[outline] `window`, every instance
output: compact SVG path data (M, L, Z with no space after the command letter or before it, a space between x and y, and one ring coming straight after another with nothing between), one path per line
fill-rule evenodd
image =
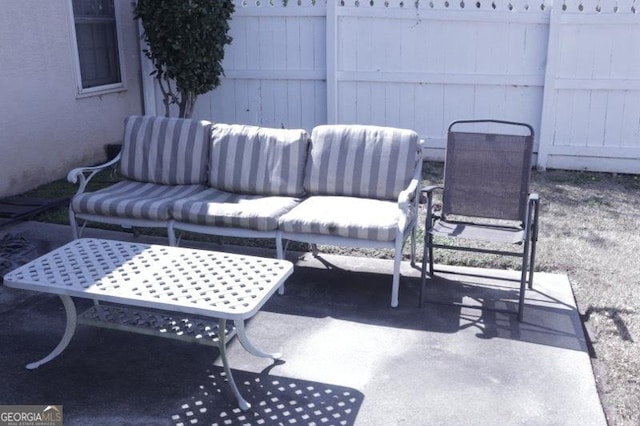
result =
M114 0L72 0L73 15L77 48L77 55L80 79L79 85L80 93L109 89L122 86L121 62L118 41Z

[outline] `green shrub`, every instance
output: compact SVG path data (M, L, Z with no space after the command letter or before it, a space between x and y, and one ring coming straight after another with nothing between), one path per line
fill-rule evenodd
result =
M155 70L151 73L156 77L163 95L166 116L170 116L170 107L173 103L179 107L179 117L191 117L198 95L209 92L220 85L220 76L225 74L221 63L224 57L224 47L233 40L228 34L229 26L228 22L235 8L231 0L138 0L134 17L141 20L144 29L143 38L149 47L143 51L153 63Z

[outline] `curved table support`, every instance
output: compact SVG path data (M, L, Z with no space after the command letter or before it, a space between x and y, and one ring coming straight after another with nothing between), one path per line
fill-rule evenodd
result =
M65 308L66 316L66 327L63 335L59 343L49 355L38 361L31 363L26 366L27 369L35 369L57 357L67 347L73 336L77 325L77 312L73 301L70 296L60 295L60 298Z
M240 393L238 388L235 382L230 369L226 352L226 319L220 319L218 329L220 355L222 360L224 371L227 376L229 383L236 398L238 402L239 407L244 411L248 410L252 405L244 399Z
M234 321L234 322L237 333L238 339L243 347L247 351L255 356L265 358L270 358L274 360L277 360L281 358L282 354L278 352L273 353L269 353L265 352L253 345L247 337L243 319Z

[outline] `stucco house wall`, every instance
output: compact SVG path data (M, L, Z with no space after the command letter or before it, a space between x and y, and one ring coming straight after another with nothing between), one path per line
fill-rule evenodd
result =
M95 164L105 159L104 144L121 142L124 118L131 114L143 114L138 30L130 1L117 0L117 19L124 66L124 89L113 93L78 95L71 4L70 0L3 0L0 12L0 197L16 194L63 177L72 167Z

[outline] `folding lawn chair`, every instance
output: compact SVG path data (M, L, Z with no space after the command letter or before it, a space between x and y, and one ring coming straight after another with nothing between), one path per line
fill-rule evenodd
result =
M427 274L434 276L433 248L460 250L521 257L522 261L518 308L518 320L522 322L526 283L532 288L536 245L538 229L538 195L529 191L534 130L529 124L497 120L459 120L449 124L443 186L431 186L421 189L426 194L427 210L420 302L422 306ZM434 243L434 237L445 237L457 243L458 239L481 241L480 246L438 244ZM436 215L433 211L433 196L435 190L442 190L442 208ZM519 246L520 249L494 250L495 244L490 244L489 249L485 243L499 243ZM488 132L466 131L479 129L492 130Z

